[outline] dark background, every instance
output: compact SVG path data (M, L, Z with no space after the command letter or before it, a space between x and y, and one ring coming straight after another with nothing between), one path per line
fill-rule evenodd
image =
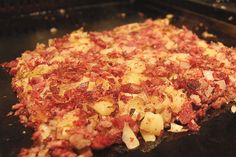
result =
M81 0L0 0L0 63L14 59L19 56L24 50L33 50L38 42L46 43L49 38L59 37L83 26L86 31L100 31L113 28L116 26L133 22L141 22L148 18L160 18L165 17L168 13L174 14L173 24L179 27L185 25L203 39L202 32L207 31L216 35L216 37L205 39L208 41L220 41L229 46L236 46L236 4L234 1L192 0L185 1L177 0L168 0L164 1L152 0ZM212 117L202 123L202 127L199 133L193 134L171 135L161 143L158 147L147 153L137 150L128 152L120 146L116 146L102 151L96 151L94 156L107 156L111 157L116 156L143 156L152 157L156 156L161 157L223 157L236 157L236 116L230 112L226 112L226 108L214 113L214 118ZM18 101L10 85L11 78L4 69L0 68L0 157L15 157L22 147L28 147L33 143L30 139L32 131L30 128L25 128L19 124L16 117L9 117L5 115L11 110L11 106Z

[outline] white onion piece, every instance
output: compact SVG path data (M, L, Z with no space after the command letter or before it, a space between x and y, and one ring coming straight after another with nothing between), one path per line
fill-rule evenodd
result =
M200 99L199 95L193 94L189 97L193 100L195 100L193 101L197 104L200 104L201 103L201 99Z
M136 136L133 131L126 122L125 124L124 122L124 126L122 136L122 140L126 145L128 149L133 149L139 146L140 144Z
M172 127L167 131L177 133L181 132L185 132L189 130L187 129L183 129L183 126L173 123L172 122L170 127Z
M210 86L209 86L205 92L205 94L207 97L211 97L210 96L212 93L214 88Z
M220 81L215 81L215 83L219 85L220 89L225 90L226 88L226 84L224 80L218 80Z
M213 75L213 71L208 70L204 70L203 73L204 77L208 80L209 80L213 81L214 79Z

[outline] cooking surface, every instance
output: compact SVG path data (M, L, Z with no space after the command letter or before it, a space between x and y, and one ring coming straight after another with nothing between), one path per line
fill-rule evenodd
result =
M235 46L236 40L235 32L236 26L197 14L190 11L181 10L164 5L159 4L157 5L145 3L146 4L138 4L124 3L120 4L112 3L103 4L67 9L61 9L48 13L43 12L15 19L14 21L8 20L9 24L0 26L0 63L14 59L27 49L32 50L37 42L47 43L47 39L61 36L83 26L86 31L98 31L110 29L116 26L129 23L142 21L148 18L152 18L165 17L166 14L173 13L175 16L173 24L178 26L185 25L190 29L195 32L201 37L204 30L217 36L206 40L221 41L229 46ZM236 140L236 116L229 112L223 112L223 113L207 122L204 122L199 133L188 135L188 134L171 136L163 141L157 148L147 153L137 150L126 152L126 150L119 146L115 146L102 151L96 151L94 156L124 156L144 156L151 157L155 156L168 157L188 156L189 157L209 156L220 157L220 156L231 157L235 156L236 152L235 148ZM10 83L11 77L2 69L0 69L0 148L0 157L14 157L22 147L29 147L32 143L30 139L32 131L30 128L25 128L17 122L17 117L7 117L6 114L11 110L11 106L17 102L16 94L12 91Z

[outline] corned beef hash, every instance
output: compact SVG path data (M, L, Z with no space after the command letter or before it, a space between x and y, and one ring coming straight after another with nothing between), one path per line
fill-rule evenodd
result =
M112 30L100 32L85 32L81 29L57 39L50 39L48 46L39 43L34 51L25 51L22 56L11 62L2 64L2 66L8 69L13 78L12 85L19 99L19 103L13 106L14 114L20 117L20 122L26 126L32 127L35 131L32 137L34 143L31 148L23 148L18 156L23 157L92 157L92 149L102 149L115 144L125 144L129 150L139 147L141 139L148 143L162 137L164 132L168 131L177 133L187 131L198 131L200 127L198 123L205 115L207 110L221 108L221 106L236 99L236 49L227 47L220 43L209 43L199 38L185 27L178 28L170 24L168 19L159 19L157 20L147 20L143 23L133 23L117 27Z

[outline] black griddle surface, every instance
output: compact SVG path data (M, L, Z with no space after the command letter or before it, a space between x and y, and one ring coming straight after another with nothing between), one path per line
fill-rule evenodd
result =
M164 4L132 3L108 3L103 4L65 9L65 13L61 14L59 10L49 12L36 15L25 16L21 18L15 18L12 22L11 19L4 19L9 24L0 26L0 63L14 59L19 56L25 50L33 50L37 42L47 43L48 38L59 37L83 26L86 31L100 31L114 28L116 26L133 22L141 22L148 18L152 18L165 17L166 14L173 13L175 17L172 23L177 26L185 25L201 37L202 32L206 31L216 34L217 38L207 39L209 41L220 41L229 46L236 46L235 26L204 16L173 6ZM192 134L171 135L167 138L159 145L154 149L149 152L143 152L139 150L128 151L121 146L116 146L100 151L95 151L95 156L100 157L130 156L143 157L208 157L236 157L236 116L229 111L225 111L204 122L203 123L200 132ZM4 69L0 68L0 153L0 157L15 157L22 147L30 147L32 143L31 139L32 129L24 127L18 123L18 117L6 116L11 110L11 106L17 102L17 98L10 86L11 78ZM49 32L51 28L56 28L58 31L54 33Z

